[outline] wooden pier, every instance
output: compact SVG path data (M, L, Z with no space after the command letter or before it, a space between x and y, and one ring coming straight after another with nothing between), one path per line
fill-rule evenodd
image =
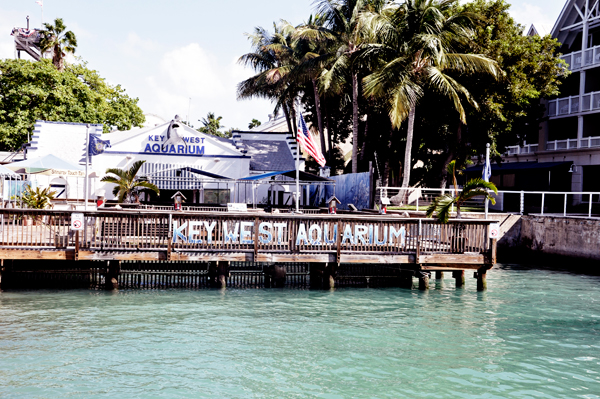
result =
M292 275L312 286L331 287L337 278L340 282L354 278L382 282L381 273L371 276L369 271L384 266L401 283L416 275L420 288L427 288L431 272L452 272L458 286L464 285L464 270L476 271L479 289L485 288L485 274L496 262L496 241L489 238L489 220L452 220L446 225L432 219L403 218L393 215L324 215L204 212L170 212L145 210L84 212L82 230L71 230L72 212L65 211L4 209L0 211L0 254L5 270L7 261L28 264L24 260L52 261L53 265L66 265L61 270L79 269L82 264L93 264L106 285L141 286L141 278L121 276L124 264L158 264L165 275L183 275L170 270L168 265L189 264L188 273L192 275L199 270L207 270L202 274L212 286L226 286L230 277L237 270L231 265L241 265L248 285L281 286L283 281L290 280L293 265L306 265L303 271ZM152 276L152 268L146 267L139 275ZM361 272L349 272L353 268Z

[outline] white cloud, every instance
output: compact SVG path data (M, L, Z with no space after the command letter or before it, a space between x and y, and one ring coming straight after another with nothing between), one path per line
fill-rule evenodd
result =
M258 100L236 101L237 84L252 75L252 71L237 64L237 58L223 62L195 42L163 54L159 59L157 68L145 78L146 86L142 92L137 87L136 91L140 98L140 105L145 112L157 114L168 120L178 113L185 120L190 107L190 120L196 127L200 125L198 119L205 117L208 112L213 112L218 116L223 116L223 123L226 127L247 128L247 124L254 118L265 119L273 108L268 101Z
M185 47L179 48L165 54L160 62L160 68L163 76L174 91L180 92L188 96L202 97L200 98L208 97L212 98L222 96L223 90L223 83L217 58L203 49L197 43L193 43Z
M138 34L134 32L130 32L127 36L126 40L120 44L118 46L122 53L131 56L141 56L150 53L156 53L160 48L159 44L151 40L145 40L141 38Z
M534 24L540 34L549 34L554 24L556 16L548 13L548 8L544 8L530 3L523 3L513 4L509 10L512 17L519 23L523 25L528 29L531 24Z
M26 27L26 24L23 20L22 15L19 13L0 9L0 59L13 58L15 57L15 53L14 38L10 34L13 28L17 26L20 27ZM29 59L30 57L22 51L22 57L24 53L24 58ZM17 23L22 20L24 23L20 25Z

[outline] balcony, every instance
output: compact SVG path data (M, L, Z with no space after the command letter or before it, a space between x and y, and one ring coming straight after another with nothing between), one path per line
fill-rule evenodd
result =
M577 114L581 112L587 112L596 110L600 110L600 92L592 92L580 95L567 97L548 101L548 115L550 118Z
M573 71L577 71L583 69L596 66L600 66L600 46L597 46L590 48L583 51L579 51L568 54L561 57L569 66L569 70Z
M592 148L596 148L600 147L600 137L586 137L581 139L569 139L550 141L546 143L546 151L568 150L573 149Z
M596 137L587 137L580 139L572 139L556 140L547 142L545 150L547 151L570 150L575 149L596 148L600 148L600 136ZM509 146L504 154L505 156L533 154L538 151L538 144L527 144L529 145L517 146Z
M507 147L507 151L506 151L505 155L511 156L512 155L517 155L532 154L538 151L538 144L527 144L522 146L511 146Z

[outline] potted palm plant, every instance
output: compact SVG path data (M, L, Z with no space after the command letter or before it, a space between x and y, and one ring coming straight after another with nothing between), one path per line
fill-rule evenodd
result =
M497 189L495 185L480 178L471 179L463 186L462 191L458 189L456 174L463 171L456 171L456 161L452 160L448 165L447 170L449 175L452 176L454 195L445 194L434 199L428 208L426 214L427 217L437 217L441 223L448 223L453 204L456 206L456 218L461 220L461 207L467 200L481 195L495 204L495 198L491 195L490 191L497 194ZM464 237L464 226L457 224L452 232L451 241L452 252L464 252L466 241L466 237Z
M141 180L136 177L141 167L144 164L145 160L135 161L129 170L124 170L117 168L110 168L106 170L107 175L102 178L101 181L116 184L112 192L117 198L119 203L139 203L139 197L141 192L146 191L152 191L159 195L160 195L160 191L157 186L147 181Z
M49 187L42 189L36 187L35 189L28 185L23 192L20 199L21 204L30 209L46 209L52 207L52 201L56 195L56 191L51 191ZM24 220L25 225L30 225L36 223L36 221L42 221L42 217L37 217L34 221L30 216L26 216Z

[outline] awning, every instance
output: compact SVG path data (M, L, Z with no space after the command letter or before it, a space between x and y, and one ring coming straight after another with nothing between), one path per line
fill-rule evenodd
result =
M219 175L201 170L189 167L185 167L180 169L185 170L186 170L193 173L212 178L217 179L227 180L231 180L230 178Z
M85 177L85 166L74 164L57 157L51 154L45 156L11 163L6 165L7 168L19 173L54 175L59 175L65 177L71 176L80 177Z
M13 171L9 169L4 166L0 165L0 176L11 177L18 177L19 175Z
M511 163L504 163L499 165L496 163L491 163L492 173L509 172L526 170L541 169L550 169L562 166L568 168L573 162L545 162L541 163L537 162L513 162ZM479 164L481 165L472 166L465 169L465 173L472 173L476 172L482 174L483 164Z
M288 171L283 171L271 172L253 176L249 176L238 180L242 180L253 181L266 179L273 176L282 175L294 179L296 178L296 170L292 170ZM300 171L299 176L300 180L304 182L333 182L333 180L322 177L306 172Z

